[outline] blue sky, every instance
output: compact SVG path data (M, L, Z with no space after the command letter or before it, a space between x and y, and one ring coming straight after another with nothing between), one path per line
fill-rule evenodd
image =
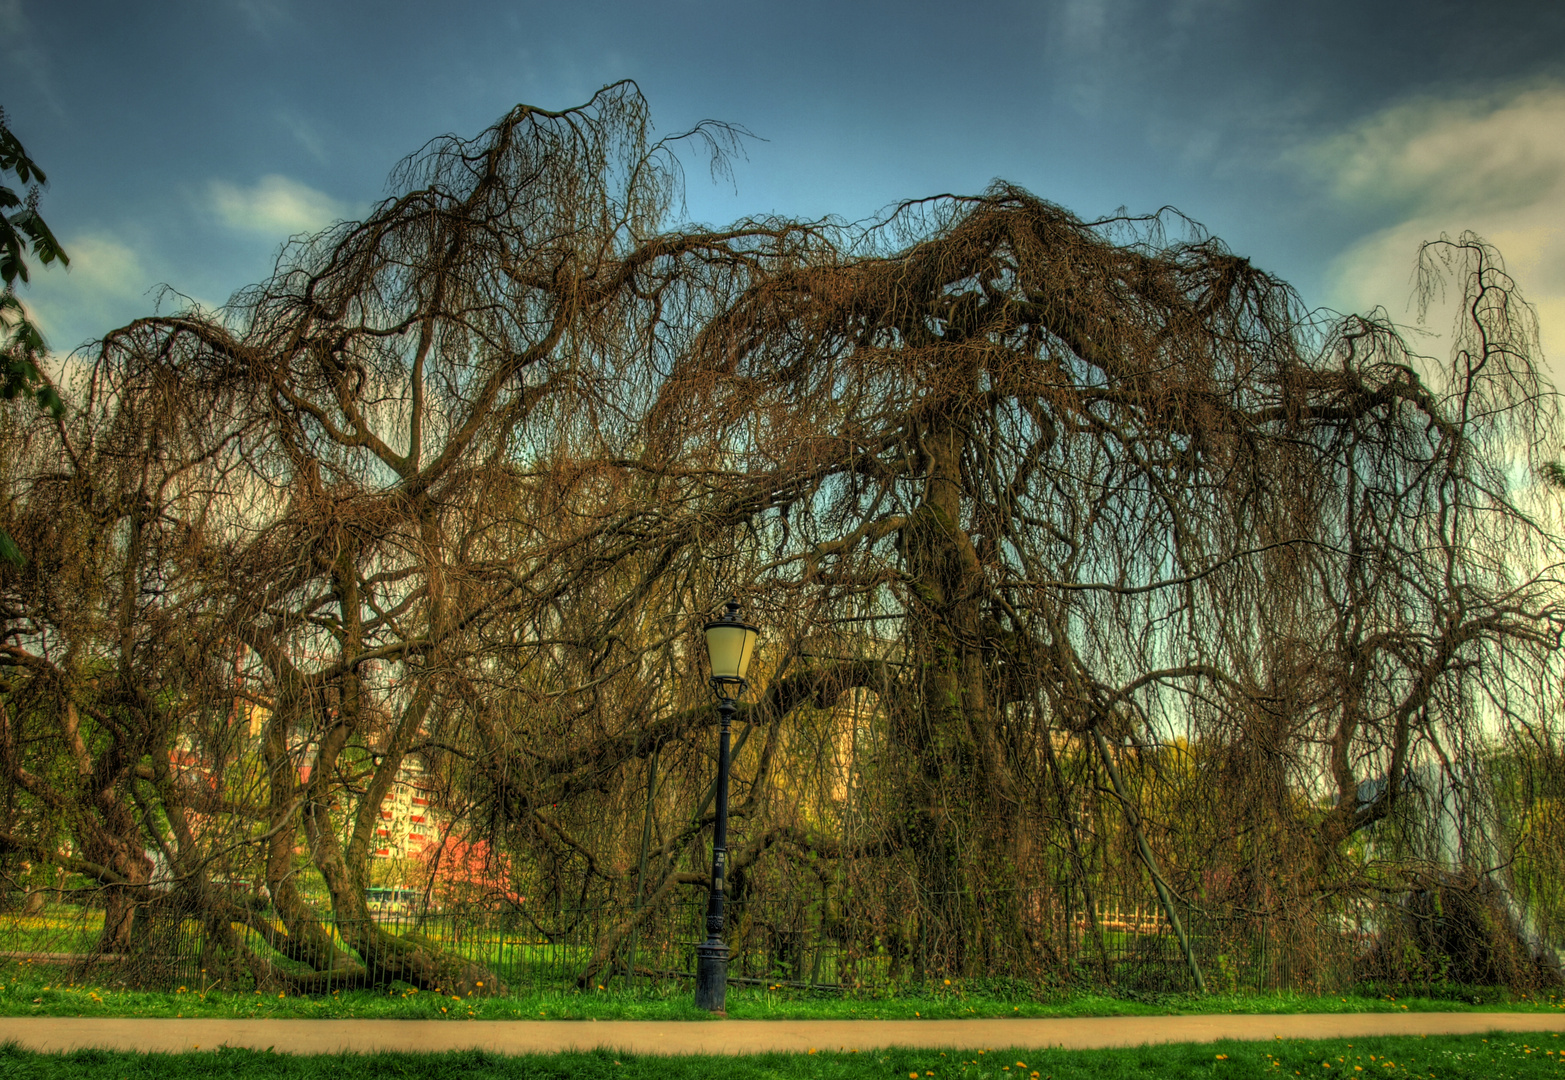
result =
M385 192L385 176L398 159L441 132L475 133L519 101L559 109L622 77L638 80L665 135L710 117L741 124L757 135L729 184L712 184L692 160L687 206L692 219L719 224L752 213L861 218L905 197L978 190L1000 176L1086 216L1174 205L1301 290L1308 302L1353 310L1380 304L1410 322L1411 271L1418 241L1471 228L1496 241L1542 320L1545 347L1565 375L1565 3L1208 1L914 2L374 3L278 0L124 3L0 0L0 99L12 127L51 176L42 209L74 260L70 272L41 272L24 294L61 352L154 308L159 284L210 305L265 275L286 236L359 213Z

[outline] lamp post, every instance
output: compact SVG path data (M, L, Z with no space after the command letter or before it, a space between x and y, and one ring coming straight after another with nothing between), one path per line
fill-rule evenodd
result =
M705 625L705 636L711 671L711 687L719 702L720 733L712 873L706 921L707 939L697 947L696 1008L717 1013L725 1012L727 949L723 941L730 759L730 724L736 708L735 698L747 688L746 675L759 631L739 619L740 603L731 599L721 617Z

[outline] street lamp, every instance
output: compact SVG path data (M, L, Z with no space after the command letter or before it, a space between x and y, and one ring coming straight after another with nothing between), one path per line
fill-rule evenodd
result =
M723 942L726 852L730 758L730 724L736 708L735 698L747 688L746 676L759 631L739 619L740 602L730 600L722 617L705 625L705 636L711 671L711 687L719 702L720 732L712 875L706 919L707 939L697 947L696 1008L712 1012L725 1012L727 949Z

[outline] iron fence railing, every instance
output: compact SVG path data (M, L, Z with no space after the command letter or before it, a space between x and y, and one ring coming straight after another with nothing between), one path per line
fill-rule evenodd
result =
M951 964L952 947L933 938L915 906L900 912L858 912L845 900L807 902L796 896L746 899L731 903L725 938L730 948L729 978L744 983L869 991L954 978L1012 979L1036 986L1093 986L1135 991L1179 991L1193 986L1187 957L1162 910L1147 898L1101 897L1092 912L1063 903L1058 893L1040 890L1006 896L968 927L959 969ZM243 965L229 964L207 924L193 916L141 914L127 945L112 953L101 948L104 911L88 895L64 892L42 906L11 903L0 910L0 958L71 967L149 986L191 986L231 980ZM416 935L431 946L482 965L518 993L577 987L609 933L634 914L626 903L593 906L419 911L398 908L375 912L374 922L391 935ZM1363 916L1329 915L1310 922L1212 911L1191 904L1177 910L1209 989L1336 989L1354 982L1357 963L1374 943ZM589 983L658 983L692 977L696 945L704 936L704 897L694 896L643 913L633 932L621 934ZM228 929L244 950L269 960L279 972L306 972L272 950L255 927L233 923ZM362 936L328 918L325 924L345 949ZM1006 920L1006 925L984 925L985 918Z

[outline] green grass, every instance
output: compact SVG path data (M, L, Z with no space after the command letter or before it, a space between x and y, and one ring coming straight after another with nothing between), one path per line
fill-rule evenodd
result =
M376 919L382 928L394 934L416 933L455 954L477 961L507 980L525 982L536 977L556 978L565 971L575 972L585 966L593 952L592 944L539 941L515 928L469 921L459 917L437 914L426 920L391 915ZM51 904L35 914L0 913L0 951L20 953L92 953L96 949L103 926L103 910L72 904ZM172 928L166 920L154 920L155 932L165 939L161 944L173 950L198 946L201 930L198 920L185 918L175 938L185 939L177 944L168 939ZM252 929L236 926L247 946L274 961L281 960ZM670 958L657 948L643 949L643 962L667 965ZM339 944L343 941L334 927L327 926Z
M60 970L23 962L0 965L0 1016L234 1017L238 1018L583 1019L701 1020L709 1017L693 1008L691 986L670 982L654 987L594 989L583 992L548 990L490 999L399 989L391 991L352 991L313 996L224 991L194 984L172 993L63 982ZM1240 1013L1346 1013L1424 1011L1565 1011L1565 996L1472 991L1466 998L1403 997L1390 994L1311 994L1294 992L1142 995L1131 997L1085 992L1035 993L1026 986L958 983L918 992L902 992L893 996L851 995L765 987L730 987L727 1002L730 1017L759 1019L945 1019L1009 1016L1042 1017Z
M64 1054L33 1054L11 1046L0 1047L0 1078L43 1080L165 1080L226 1074L253 1080L335 1080L342 1075L396 1078L527 1080L558 1077L628 1080L758 1080L762 1078L828 1080L859 1078L942 1080L1099 1080L1132 1077L1235 1079L1260 1077L1389 1077L1445 1080L1550 1077L1565 1073L1558 1036L1493 1034L1488 1037L1444 1036L1165 1045L1115 1050L1063 1051L991 1050L983 1053L895 1050L858 1053L763 1054L731 1057L626 1055L607 1051L511 1057L475 1051L434 1054L379 1054L297 1057L272 1052L228 1049L170 1055L88 1050Z

